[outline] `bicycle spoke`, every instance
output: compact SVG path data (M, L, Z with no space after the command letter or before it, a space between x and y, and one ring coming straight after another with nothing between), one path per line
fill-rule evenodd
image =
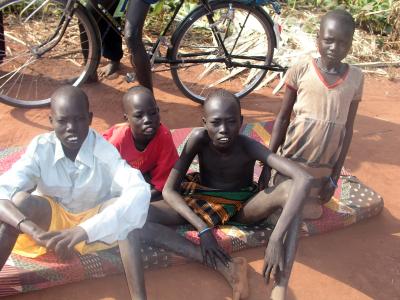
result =
M12 40L13 40L18 43L22 44L22 45L27 47L28 45L26 43L10 34L10 33L5 31L4 34L4 36L11 39Z
M11 73L13 74L0 86L0 89L6 84L13 78L23 69L27 67L27 66L33 62L34 61L30 61L34 58L33 57L29 57L31 58L24 64L14 71L7 74L7 75ZM6 76L2 76L1 78L0 76L0 79L4 78Z
M0 0L0 11L3 21L3 33L1 37L4 48L0 50L3 54L0 64L0 88L2 96L0 101L14 105L27 107L47 104L52 91L72 79L74 85L78 85L85 81L89 74L95 70L99 59L99 54L95 30L81 4L77 3L71 16L67 16L64 12L66 1L62 0Z
M250 92L264 77L267 69L254 69L259 67L263 68L270 63L273 53L273 29L263 13L252 6L241 3L234 3L223 0L212 3L213 14L212 23L207 29L204 24L208 24L207 10L199 8L196 12L191 14L191 20L177 35L177 41L173 49L174 55L173 59L175 64L171 71L174 80L185 95L198 102L204 101L205 97L217 89L226 89L240 98Z

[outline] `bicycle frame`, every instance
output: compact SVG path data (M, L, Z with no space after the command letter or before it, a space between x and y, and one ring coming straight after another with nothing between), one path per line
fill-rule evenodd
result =
M150 58L151 64L163 64L202 63L225 63L229 69L229 67L245 67L284 72L287 68L274 64L266 65L258 65L247 63L241 63L231 60L234 59L249 59L263 61L265 57L248 57L232 55L235 45L232 49L230 54L225 47L221 34L217 31L213 17L213 11L208 0L200 0L200 3L209 13L207 17L210 27L219 47L223 51L224 57L218 58L201 58L194 59L195 54L190 54L190 58L176 59L172 59L168 57L156 57L156 54L163 40L175 19L185 1L186 0L180 0L180 1L174 10L171 18L159 35L150 52ZM86 8L89 6L95 10L97 14L105 20L112 29L122 36L124 34L120 24L115 19L115 17L119 17L123 15L126 9L129 0L120 0L116 10L112 16L101 4L95 2L95 0L68 0L67 7L73 7L78 2ZM280 14L280 5L274 0L242 0L246 5L253 6L258 6L267 4L271 4L276 13ZM67 14L73 14L73 9L66 11ZM196 56L203 56L208 53L203 52ZM68 24L68 17L67 18L66 25L62 27L65 29ZM47 51L54 47L54 44L52 47L45 50ZM56 32L53 37L57 36L58 32ZM59 38L55 42L56 45L59 39Z

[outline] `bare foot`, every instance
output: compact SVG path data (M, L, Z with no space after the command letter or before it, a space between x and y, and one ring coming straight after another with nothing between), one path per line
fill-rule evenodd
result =
M272 290L270 298L272 300L282 300L286 299L286 295L287 287L284 285L275 285Z
M120 66L120 62L118 61L110 61L107 65L101 68L99 68L99 76L103 77L107 77L115 73L119 70Z
M228 280L233 290L233 295L232 300L246 299L249 294L248 284L247 271L247 260L243 257L237 257L233 258L229 268L231 272L231 280Z

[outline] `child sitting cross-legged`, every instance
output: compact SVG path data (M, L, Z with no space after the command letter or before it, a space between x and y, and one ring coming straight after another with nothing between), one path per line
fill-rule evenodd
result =
M140 238L209 266L222 274L233 288L233 299L247 298L248 292L246 269L246 262L244 258L231 258L218 244L213 232L212 228L225 223L229 220L246 224L255 224L263 220L276 210L282 208L282 213L270 237L265 254L264 276L268 279L273 273L277 283L272 292L272 299L284 299L296 249L302 206L308 194L313 178L297 164L273 153L260 143L239 133L242 122L240 103L234 95L224 91L218 91L207 98L204 104L204 128L199 128L194 131L188 140L179 159L171 171L163 191L164 201L151 202L147 221L143 228L135 231L129 237L131 247L138 244L135 239ZM275 187L259 191L253 182L254 164L260 161L290 178ZM176 225L191 223L199 232L200 246L195 245L165 225ZM197 174L186 175L193 160L197 155L201 171ZM140 288L131 289L139 299L145 299L144 283ZM134 257L133 250L130 257Z
M171 133L167 127L160 123L159 109L157 105L152 92L147 88L141 86L137 86L132 88L124 95L123 100L124 118L129 123L118 124L112 127L102 134L104 137L117 148L123 158L133 167L139 169L142 173L146 181L151 184L152 201L161 199L161 192L171 170L178 158L178 154L173 142Z
M117 150L100 135L90 128L92 117L87 96L82 90L76 87L66 86L55 91L51 97L51 112L49 118L54 131L37 136L32 140L23 156L5 173L0 178L0 270L12 251L20 255L34 258L44 254L48 251L54 251L56 255L62 259L67 259L75 251L86 253L117 246L115 242L125 239L131 230L142 227L146 219L150 198L150 189L139 171L129 166L120 156ZM128 264L127 268L134 268Z

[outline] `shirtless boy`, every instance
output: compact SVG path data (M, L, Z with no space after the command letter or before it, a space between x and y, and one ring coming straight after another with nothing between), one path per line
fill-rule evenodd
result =
M159 109L153 94L149 89L142 86L135 86L126 93L123 98L123 102L124 118L128 123L117 124L103 133L104 137L117 148L123 158L133 167L141 171L145 179L151 186L152 201L161 200L161 192L171 170L178 158L178 154L176 149L169 129L160 123L160 118Z
M116 241L125 239L130 230L142 227L146 219L150 197L150 189L139 171L132 168L121 158L117 150L102 137L89 127L92 119L86 94L78 87L66 86L59 89L52 94L50 121L54 131L40 135L33 139L23 156L5 173L0 178L0 270L12 251L26 257L36 257L52 250L62 259L66 259L75 251L86 253L111 247Z
M277 283L272 292L272 299L284 299L296 249L297 236L300 222L302 205L310 188L312 177L296 164L273 153L256 141L238 133L242 123L242 119L239 101L231 93L219 91L210 96L204 103L204 127L194 131L186 144L180 157L171 172L163 191L165 201L153 202L149 209L148 221L141 231L141 238L210 266L222 273L232 286L234 299L245 298L248 293L243 260L231 259L218 245L211 229L230 220L242 223L253 224L265 219L276 209L284 208L270 239L265 254L265 263L263 273L267 280L273 274ZM253 187L254 166L257 159L291 178L275 187L259 191ZM190 223L199 231L200 247L194 245L163 225L181 224ZM190 189L185 181L187 170L197 154L199 158L200 175L192 177L198 180L190 183ZM230 199L223 198L227 191L238 196ZM184 187L186 195L181 195L181 187Z

